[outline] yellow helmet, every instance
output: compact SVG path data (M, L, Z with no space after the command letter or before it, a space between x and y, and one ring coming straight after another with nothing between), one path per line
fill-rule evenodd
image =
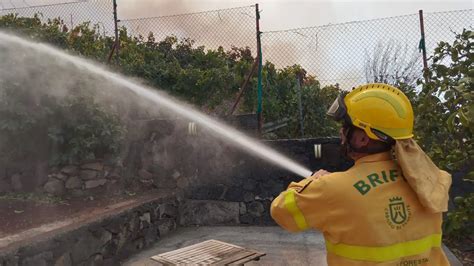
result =
M397 88L386 84L378 83L372 83L356 87L344 97L339 96L329 109L327 114L337 120L343 120L363 130L371 139L387 141L391 138L396 140L399 139L407 139L413 137L413 129L414 119L413 110L410 102L404 93Z

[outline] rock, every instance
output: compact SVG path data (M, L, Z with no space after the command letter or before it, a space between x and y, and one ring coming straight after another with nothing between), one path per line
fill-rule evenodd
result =
M57 259L54 265L55 266L73 266L71 258L70 253L66 253Z
M114 169L110 166L106 165L104 165L103 174L104 172L104 177L106 177L110 176L110 175L113 170Z
M155 177L153 183L156 188L163 189L175 189L177 186L177 180L176 180L171 177Z
M122 188L122 186L117 180L111 179L113 180L109 180L106 185L106 193L110 195L116 194L121 192Z
M247 213L247 208L245 203L241 202L239 204L239 214L242 215Z
M234 224L239 224L239 203L237 202L211 201L199 200L189 200L184 203L181 209L180 214L180 225L211 225Z
M242 188L237 186L231 186L226 192L224 196L224 200L231 201L243 201L243 193L244 195Z
M157 228L153 226L144 230L144 238L145 246L149 246L149 245L154 243L159 237L159 233L158 228Z
M226 187L223 185L218 184L216 185L200 186L193 189L191 193L191 197L192 199L201 200L219 200L224 196Z
M44 190L48 193L59 196L59 195L63 195L65 191L64 182L56 179L51 179L51 180L47 182L44 186Z
M181 175L178 171L174 171L174 174L173 172L172 176L174 179L178 179Z
M81 169L91 170L98 171L103 171L104 167L103 163L97 162L93 163L89 163L81 165Z
M31 257L24 258L21 265L26 266L47 266L51 264L50 260L51 261L53 257L53 253L50 251L42 253L33 256Z
M160 206L159 210L160 212L159 218L176 218L178 214L178 209L174 204L167 203Z
M141 216L139 217L140 223L140 229L142 229L146 227L150 224L151 224L151 216L149 212L145 213Z
M76 176L72 176L66 181L65 186L68 189L78 189L82 188L82 184L83 184L82 180Z
M61 173L59 173L56 175L56 179L57 178L65 182L68 178L69 176L65 174Z
M190 181L187 179L189 178L181 177L177 179L177 187L181 189L185 189L186 188L190 185Z
M6 180L0 179L0 193L4 193L12 191L11 190L11 188L10 184L5 181Z
M256 199L255 198L255 197L253 193L249 192L245 192L244 195L244 201L246 202L250 202Z
M56 174L52 174L47 177L49 177L57 179L65 182L68 178L69 177L65 174L61 173L54 173Z
M95 266L103 265L103 255L101 254L95 254L91 256L86 263L86 265Z
M93 255L101 251L102 246L102 242L91 234L91 233L87 231L80 235L78 241L74 245L71 250L71 256L73 264L77 264L82 261L89 259Z
M100 238L99 236L101 243L102 247L103 246L108 243L108 242L112 240L113 236L112 233L106 230L103 229L99 231L101 232L100 234Z
M132 235L136 235L139 229L140 225L139 217L138 217L137 213L134 213L133 216L129 217L128 227L128 231L131 232Z
M131 252L129 253L134 253L138 251L139 250L143 249L145 246L145 239L143 238L140 238L136 239L130 243L128 243L128 250Z
M100 179L96 180L90 180L85 182L85 189L90 189L98 187L103 185L106 184L107 180L105 179Z
M122 226L116 236L118 240L117 243L117 250L122 250L127 243L131 238L132 233L129 231L127 226Z
M254 224L254 217L253 217L249 214L245 214L240 217L240 222L243 224Z
M249 179L245 181L244 180L243 189L250 191L254 191L257 185L257 182L255 180Z
M24 188L23 187L21 180L21 174L17 174L19 173L15 174L11 177L11 185L14 191L20 191Z
M107 176L110 180L111 178L114 179L121 179L121 170L117 169L119 168L114 168L116 169L112 169L108 174Z
M139 177L142 179L151 179L153 178L153 174L144 169L140 169L138 172Z
M68 193L74 197L81 197L85 195L85 192L81 189L73 189Z
M92 180L97 178L98 177L98 173L97 171L89 170L81 170L80 174L80 178L83 180Z
M158 223L159 234L161 238L162 237L175 230L176 228L176 222L174 219L168 218L164 218L166 219L160 219Z
M44 265L45 266L49 265L48 261L52 259L53 255L52 252L45 252L36 255L32 257L30 257L23 259L22 264L22 265L29 266L40 266Z
M255 202L251 202L248 207L248 213L255 217L259 217L262 216L263 212L265 211L264 207L262 203L257 201L253 201Z
M114 239L108 243L102 248L101 252L106 259L115 257L117 252L118 246L118 240ZM104 264L107 265L117 265L115 264Z
M62 173L70 176L75 175L78 173L79 169L77 166L73 165L69 165L64 167L59 171Z
M16 255L6 255L8 256L4 256L0 259L0 263L4 263L2 264L0 264L0 265L5 266L16 266L20 265L19 263L20 257Z

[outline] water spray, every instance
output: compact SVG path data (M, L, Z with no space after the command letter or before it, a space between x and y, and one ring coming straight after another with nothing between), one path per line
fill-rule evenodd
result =
M288 158L270 148L238 131L213 119L206 115L176 100L172 99L168 96L156 90L133 81L119 74L112 72L85 59L74 56L42 43L34 43L13 35L0 32L0 38L1 42L11 43L13 45L17 45L43 53L58 58L74 65L80 69L99 75L116 84L124 87L132 91L138 95L170 110L210 130L221 137L236 144L240 144L245 150L254 154L272 163L280 166L300 176L305 177L311 176L312 172Z

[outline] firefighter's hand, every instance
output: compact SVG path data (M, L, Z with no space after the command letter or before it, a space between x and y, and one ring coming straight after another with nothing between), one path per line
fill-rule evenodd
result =
M329 172L323 169L321 169L313 173L313 175L309 178L316 179L317 179L325 175L327 175L331 173L332 172Z

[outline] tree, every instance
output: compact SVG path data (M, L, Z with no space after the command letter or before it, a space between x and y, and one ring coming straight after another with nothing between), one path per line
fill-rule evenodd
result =
M365 74L367 82L376 82L390 84L397 87L406 86L411 87L416 84L417 79L421 76L422 70L420 53L416 51L416 48L411 49L408 45L403 46L393 41L385 43L379 42L371 55L366 50L365 59Z
M437 164L442 168L452 172L462 172L465 182L474 182L474 144L472 139L474 130L474 59L473 48L474 32L465 29L461 34L457 34L453 43L440 42L434 52L432 63L427 72L430 81L419 80L422 90L418 97L418 101L416 121L416 135L423 147ZM445 232L454 237L466 237L473 233L472 221L474 221L474 192L463 198L458 198L454 201L456 209L449 213L445 226Z

